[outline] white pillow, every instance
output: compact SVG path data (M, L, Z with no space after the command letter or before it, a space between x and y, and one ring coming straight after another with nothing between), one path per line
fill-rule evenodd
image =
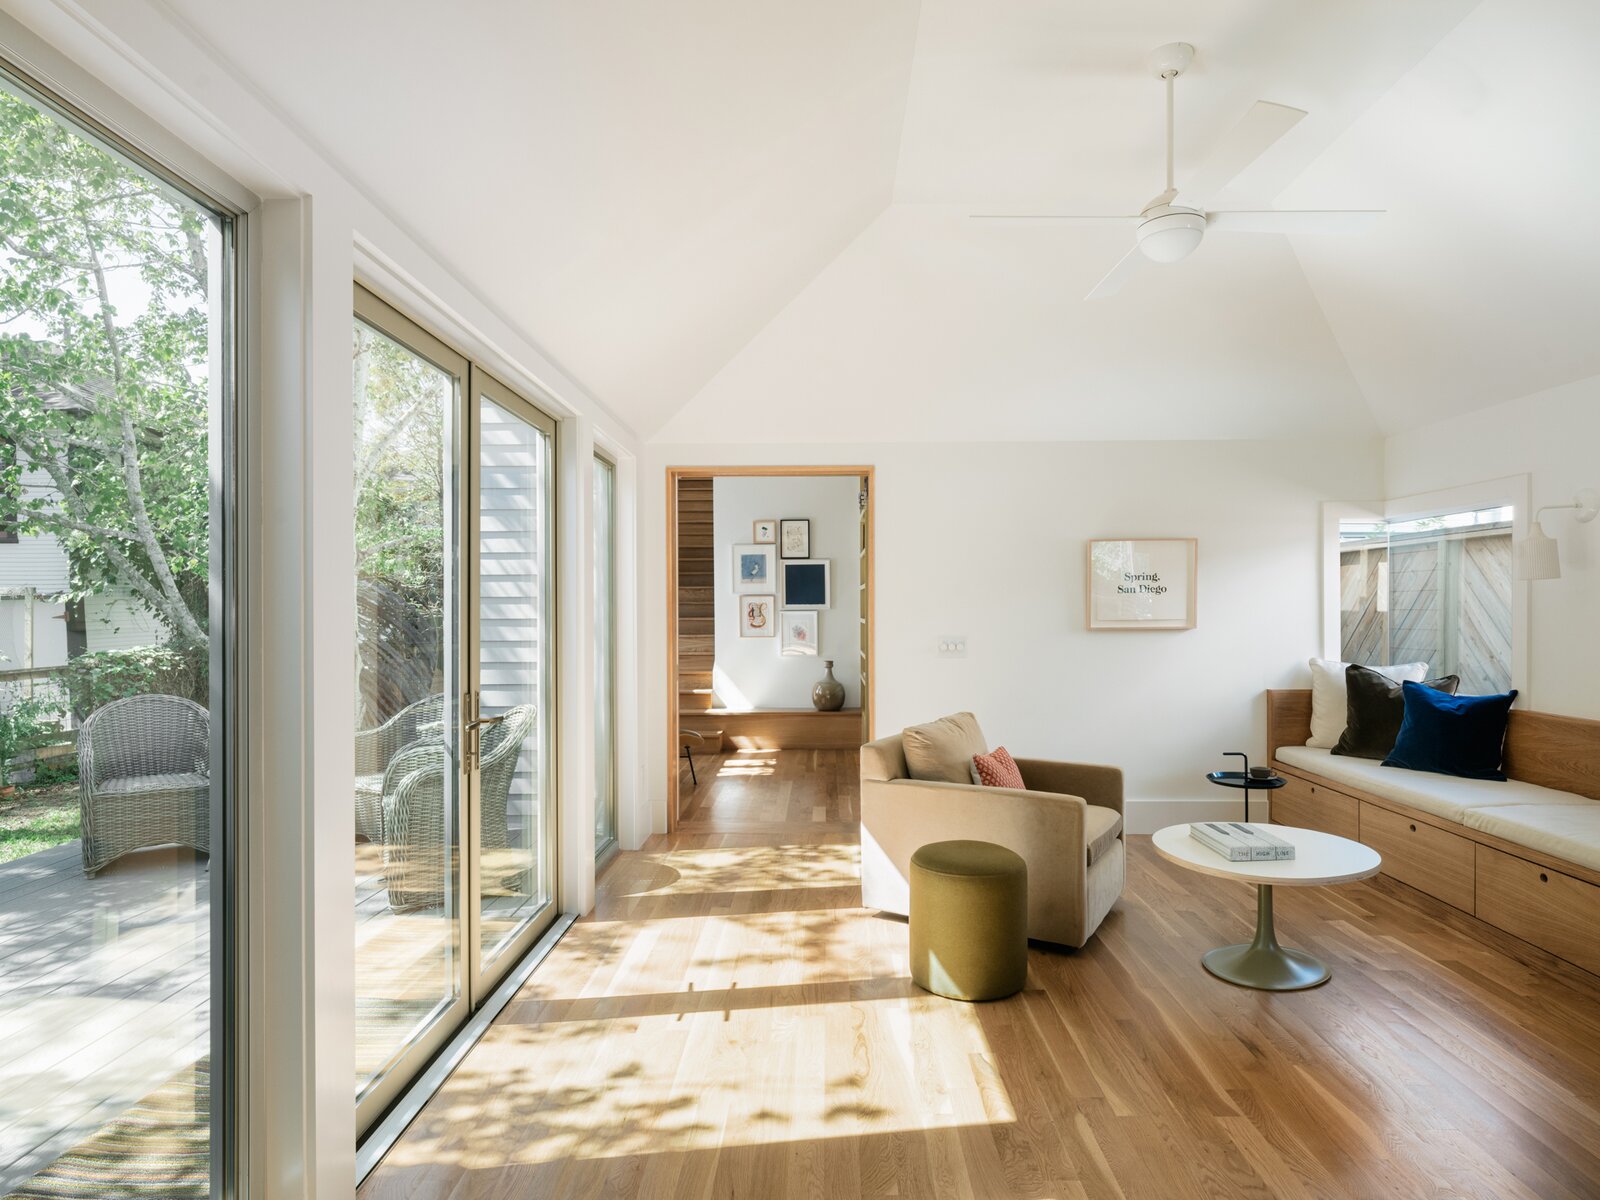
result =
M1346 684L1346 669L1349 663L1312 657L1310 664L1312 675L1312 711L1310 724L1311 736L1305 743L1308 747L1330 749L1337 744L1346 727L1348 707ZM1424 662L1370 667L1398 683L1409 681L1422 683L1427 677L1428 664Z

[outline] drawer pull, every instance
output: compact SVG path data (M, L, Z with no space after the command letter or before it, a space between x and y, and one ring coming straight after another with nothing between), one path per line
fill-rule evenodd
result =
M1417 827L1415 823L1411 823L1409 826L1410 832L1417 832Z
M1548 874L1541 871L1539 878L1541 883L1547 883L1549 880Z

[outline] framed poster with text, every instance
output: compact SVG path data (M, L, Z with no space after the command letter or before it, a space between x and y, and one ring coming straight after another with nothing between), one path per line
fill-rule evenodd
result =
M1196 625L1196 594L1197 540L1193 538L1159 538L1151 539L1091 539L1087 546L1087 628L1091 630L1189 630Z

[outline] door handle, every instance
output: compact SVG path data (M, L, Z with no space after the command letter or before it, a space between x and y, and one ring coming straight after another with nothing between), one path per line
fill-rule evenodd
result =
M465 723L464 729L469 732L474 731L481 727L493 725L501 723L506 719L504 715L476 718Z

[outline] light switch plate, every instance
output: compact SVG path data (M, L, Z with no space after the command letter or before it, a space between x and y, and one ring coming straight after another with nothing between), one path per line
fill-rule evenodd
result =
M940 657L951 658L962 658L966 657L967 640L965 635L942 635L937 642L937 652Z

